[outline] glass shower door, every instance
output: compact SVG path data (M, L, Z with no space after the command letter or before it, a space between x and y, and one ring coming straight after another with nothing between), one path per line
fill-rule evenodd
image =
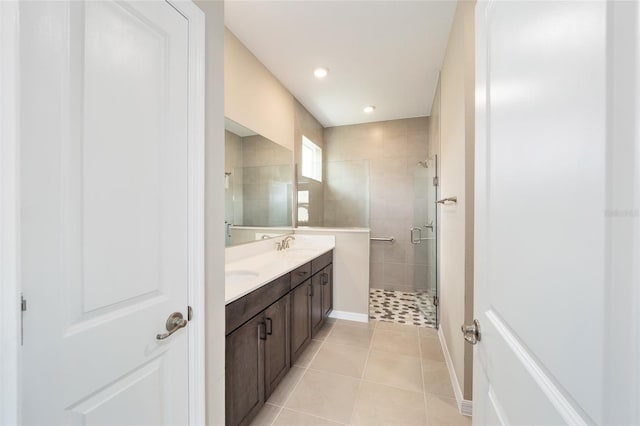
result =
M416 296L416 308L421 312L425 324L433 327L437 326L437 298L438 294L437 253L437 211L436 204L438 188L437 184L438 170L437 156L433 156L426 161L422 161L417 164L414 174L414 203L413 226L411 230L411 241L413 248L413 284Z

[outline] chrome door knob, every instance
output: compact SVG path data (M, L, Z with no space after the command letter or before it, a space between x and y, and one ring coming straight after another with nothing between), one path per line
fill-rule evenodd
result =
M173 312L169 317L166 322L166 327L167 333L159 334L156 335L157 340L163 340L169 337L181 328L183 328L188 324L187 320L183 318L183 315L179 312Z
M477 319L475 319L471 325L462 325L461 328L465 341L473 345L477 344L481 340L480 325Z

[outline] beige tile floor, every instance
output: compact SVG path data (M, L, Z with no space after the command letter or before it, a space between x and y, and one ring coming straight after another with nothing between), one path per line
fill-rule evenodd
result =
M315 425L427 425L431 426L470 425L471 419L458 413L449 375L435 330L408 325L373 321L368 324L338 320L329 320L317 337L308 347L254 420L252 425L294 426Z

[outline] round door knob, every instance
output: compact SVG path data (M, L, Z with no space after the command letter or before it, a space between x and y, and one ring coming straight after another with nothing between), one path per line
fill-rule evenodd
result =
M480 325L477 319L475 319L471 325L462 325L461 328L465 341L473 345L477 344L481 340Z

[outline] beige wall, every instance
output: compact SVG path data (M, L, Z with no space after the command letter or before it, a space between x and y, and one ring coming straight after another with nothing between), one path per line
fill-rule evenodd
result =
M338 318L364 322L368 321L369 297L369 244L370 232L366 229L301 228L300 228L295 230L295 234L308 235L334 235L335 241L333 268L333 278L334 282L333 295L334 309L331 316Z
M325 188L325 226L329 226L332 202L337 205L334 209L335 220L347 218L358 214L359 204L345 195L357 194L361 188L347 188L340 192L341 187L349 184L344 174L359 174L363 161L368 161L369 165L370 226L372 237L393 236L396 240L392 243L375 241L371 245L371 287L415 292L414 275L422 270L426 276L416 278L426 281L427 254L415 250L426 250L426 245L415 246L410 243L409 230L414 224L414 175L418 161L427 159L428 149L429 118L415 118L329 128L325 129L325 147L327 163L327 178L331 180L332 167L342 163L338 171L342 174L335 180L337 188Z
M247 48L238 39L235 35L225 28L224 39L224 116L293 151L294 136L294 98L289 92Z
M442 206L440 218L440 266L440 323L464 399L472 399L472 351L470 346L465 344L460 331L460 324L471 322L473 317L473 217L474 99L474 29L473 24L475 2L458 2L441 74L440 88L441 180L441 197L457 196L458 204Z
M224 198L224 184L223 175L225 155L224 140L224 105L221 95L224 89L224 71L222 66L224 47L224 2L196 0L196 4L204 11L206 18L206 81L205 104L205 235L205 288L206 310L205 315L206 327L205 331L206 349L206 408L207 424L212 425L224 424L225 420L225 306L224 271L224 229L222 225L224 221L224 210L221 202Z

